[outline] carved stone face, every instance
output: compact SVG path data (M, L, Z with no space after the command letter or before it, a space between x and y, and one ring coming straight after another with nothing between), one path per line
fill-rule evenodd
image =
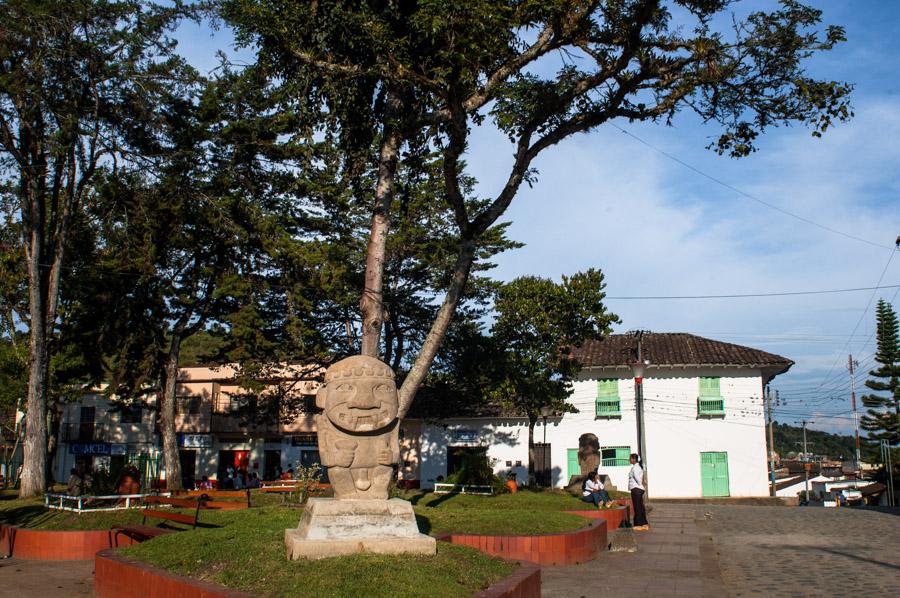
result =
M330 421L336 426L349 432L370 432L382 429L391 424L397 417L399 404L397 391L393 372L388 366L375 358L363 356L353 356L340 361L328 368L325 375L325 384L319 389L316 402L318 407L322 408Z

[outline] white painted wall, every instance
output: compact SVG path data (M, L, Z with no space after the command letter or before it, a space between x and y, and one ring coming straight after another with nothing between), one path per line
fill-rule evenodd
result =
M761 376L760 371L740 368L649 368L644 381L647 476L651 495L657 497L701 497L700 452L726 452L728 456L730 496L768 496L767 463ZM552 478L555 487L564 487L568 481L567 449L577 449L579 435L590 432L598 437L601 447L627 446L637 453L636 419L633 378L622 368L608 371L584 371L569 400L580 412L548 420L546 439L551 444ZM445 421L443 426L423 424L421 456L421 485L429 489L438 475L446 475L447 446L488 445L488 457L496 460L495 472L504 476L509 470L505 461L522 461L523 466L514 469L521 484L527 480L527 421L511 419L460 419ZM726 414L724 418L697 419L697 402L700 376L719 376ZM621 419L595 419L596 379L620 377ZM626 490L629 466L600 468L620 490ZM453 432L458 430L476 431L478 440L468 443L455 441ZM541 442L545 435L540 420L535 429L535 442Z

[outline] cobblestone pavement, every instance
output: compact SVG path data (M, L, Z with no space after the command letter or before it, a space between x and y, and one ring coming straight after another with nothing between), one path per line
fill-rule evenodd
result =
M683 596L697 597L702 596L716 597L725 595L712 543L708 536L706 519L695 520L695 508L678 505L656 505L649 517L652 530L645 532L635 532L638 548L636 553L618 552L604 554L594 561L571 567L542 567L542 595L546 598L569 598L601 596L605 598L644 596L656 598Z
M723 579L730 595L737 597L758 595L775 596L818 596L851 593L855 595L900 595L900 510L892 513L844 508L734 506L694 506L698 517L706 519L718 556Z
M737 598L749 596L813 596L873 593L877 595L900 596L900 511L889 513L866 510L787 507L656 504L650 515L651 531L636 534L638 553L607 553L593 561L572 567L546 567L542 569L543 596L549 598L605 597L730 596Z
M52 597L79 598L93 597L93 561L46 561L11 559L0 560L0 598L48 598Z

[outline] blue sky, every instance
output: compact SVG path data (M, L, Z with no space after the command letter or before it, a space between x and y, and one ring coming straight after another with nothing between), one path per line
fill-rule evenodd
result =
M773 130L761 140L759 153L740 161L721 157L703 149L718 132L685 112L671 125L617 123L652 148L610 126L571 139L543 153L535 163L541 175L534 188L523 188L504 218L512 222L509 235L527 246L499 257L496 275L503 280L530 273L554 278L595 266L606 272L610 297L784 292L874 286L884 271L882 285L900 285L900 256L891 250L900 231L900 96L900 4L869 0L810 2L823 10L825 22L844 25L849 41L809 64L811 74L853 82L855 118L817 139L801 128ZM813 419L812 427L833 431L851 431L847 353L852 352L861 365L860 386L873 360L874 301L895 296L895 289L838 294L744 299L682 300L609 300L610 308L623 319L617 331L636 329L692 333L767 350L791 358L797 364L773 383L787 404L776 412L780 422ZM467 159L481 195L493 196L507 175L512 153L505 138L486 127L475 130ZM179 30L180 50L203 71L215 66L214 49L229 49L230 33L188 25ZM831 233L761 205L686 168L659 151L675 157L735 188L819 223L880 244L878 248ZM739 10L764 3L743 2Z

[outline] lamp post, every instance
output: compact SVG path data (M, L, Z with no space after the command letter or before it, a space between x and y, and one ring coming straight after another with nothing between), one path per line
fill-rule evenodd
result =
M547 445L547 419L552 413L552 409L546 405L540 408L540 413L543 420L543 439L541 455L541 484L549 488L550 484L550 457Z
M644 334L644 330L640 330L635 333L637 342L636 357L636 361L631 364L634 380L635 388L636 420L638 451L641 458L641 463L644 474L645 497L649 497L649 490L647 480L647 460L644 427L643 388L642 384L646 365L650 365L650 361L643 358L642 349L642 338Z
M546 444L546 430L548 416L552 414L552 409L547 406L543 406L540 410L541 415L543 419L543 444L547 445Z

